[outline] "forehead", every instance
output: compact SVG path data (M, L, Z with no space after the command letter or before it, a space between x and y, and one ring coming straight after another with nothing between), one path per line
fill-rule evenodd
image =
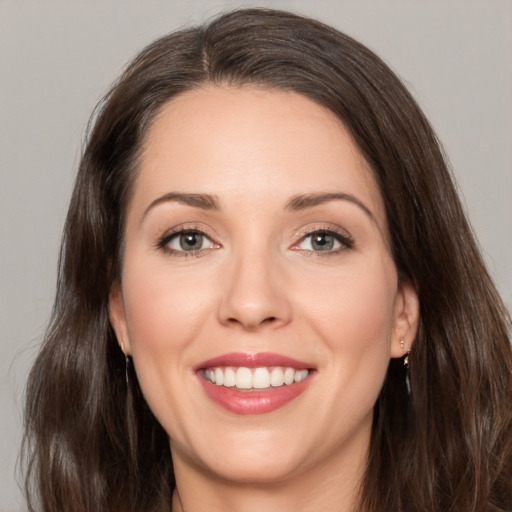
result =
M208 86L184 93L166 103L155 118L146 135L134 192L142 202L151 202L157 195L171 191L208 193L218 195L222 203L223 197L256 203L271 193L273 198L285 201L295 194L334 191L357 195L371 208L385 230L384 209L381 196L372 172L343 124L332 112L298 93L244 86L239 88L229 87Z

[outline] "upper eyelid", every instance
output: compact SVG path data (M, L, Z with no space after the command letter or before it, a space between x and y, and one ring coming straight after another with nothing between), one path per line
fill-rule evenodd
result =
M298 235L300 240L308 236L318 232L324 232L333 233L338 235L344 238L352 239L352 235L347 230L340 227L328 224L322 224L320 225L315 225L306 227L299 230Z
M157 236L157 240L169 239L173 237L183 233L194 232L205 236L218 243L218 237L216 233L212 230L206 227L195 224L185 224L180 224L172 228L164 230L161 234Z

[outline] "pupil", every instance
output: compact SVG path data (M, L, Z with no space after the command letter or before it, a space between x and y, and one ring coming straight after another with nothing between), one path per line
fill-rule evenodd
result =
M324 251L332 249L334 245L334 239L331 235L324 233L319 233L314 236L312 240L312 246L314 250Z
M195 250L199 250L202 245L202 235L194 233L187 233L180 236L180 245L182 249L186 251Z

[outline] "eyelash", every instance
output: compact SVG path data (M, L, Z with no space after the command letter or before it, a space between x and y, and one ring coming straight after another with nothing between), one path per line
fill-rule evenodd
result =
M173 256L182 257L201 257L204 253L205 249L193 250L189 251L173 249L169 247L170 242L174 239L187 234L200 235L210 240L213 245L219 245L214 241L213 237L208 234L202 229L192 226L188 227L180 226L170 232L165 234L159 238L156 244L156 249L161 250Z
M323 257L339 253L354 248L354 241L352 237L346 233L343 233L331 227L317 227L302 232L299 241L294 244L291 249L302 252L314 257ZM174 239L180 236L191 234L202 236L210 240L213 245L219 246L210 235L198 227L191 226L189 227L178 227L171 232L165 234L158 239L156 246L156 250L162 250L171 255L179 257L198 257L204 255L207 249L203 249L187 251L173 249L169 247L169 243ZM320 234L333 237L337 242L341 244L341 247L333 250L319 251L300 249L298 246L308 238L316 234Z
M301 237L298 242L293 245L292 249L306 253L313 257L323 257L335 255L347 250L353 249L355 245L353 238L348 233L340 231L329 226L330 227L316 227L304 231L301 235ZM340 243L341 247L333 250L324 251L304 250L297 247L308 238L309 238L316 234L321 234L333 237L336 241Z

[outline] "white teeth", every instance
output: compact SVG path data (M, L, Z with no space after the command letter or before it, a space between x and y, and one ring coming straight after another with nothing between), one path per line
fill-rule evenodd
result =
M246 367L216 367L204 369L204 378L208 381L219 386L231 387L235 387L239 389L267 389L271 387L279 387L299 382L308 377L309 370L305 369L299 370L289 367L260 367L251 369Z
M289 385L293 383L294 382L295 374L295 370L292 368L286 368L284 372L284 383L287 385Z
M273 368L270 374L270 385L274 387L278 387L283 385L285 381L284 374L282 368L276 367L277 368Z
M303 380L307 377L308 373L308 370L300 370L295 373L295 382L299 382Z
M252 388L252 373L250 369L243 367L239 367L236 372L236 382L235 384L238 389L248 389Z
M224 381L224 375L221 369L222 368L216 368L215 371L215 384L221 386L219 385L223 385Z
M270 376L269 371L265 368L256 368L252 376L252 387L256 389L264 389L270 387Z
M235 372L233 368L226 368L224 372L224 386L228 387L232 387L236 386L236 376Z

